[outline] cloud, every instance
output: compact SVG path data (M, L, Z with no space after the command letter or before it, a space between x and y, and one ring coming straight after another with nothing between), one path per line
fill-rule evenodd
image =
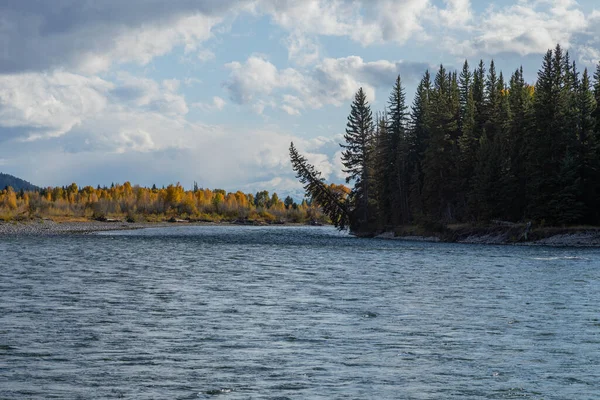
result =
M192 107L197 108L205 112L214 112L223 110L226 105L227 104L225 100L220 97L217 96L213 97L213 98L211 103L200 103L202 102L194 103L193 102Z
M288 58L298 64L298 65L305 66L315 63L320 57L320 49L315 40L299 32L296 32L289 35L284 42L288 49Z
M21 140L33 140L37 138L50 136L56 137L64 134L87 118L101 112L108 107L108 95L114 88L114 84L96 77L92 78L66 72L59 71L49 74L36 74L0 75L0 128L19 129Z
M229 81L225 83L226 87L230 94L231 99L239 104L246 104L252 101L255 95L260 94L268 95L277 87L282 85L283 80L283 76L277 69L277 67L268 61L258 56L251 56L243 66L240 62L232 62L225 65L225 68L231 71Z
M182 0L167 3L156 0L130 0L126 1L108 0L97 2L82 2L75 0L59 0L48 2L29 0L3 2L0 5L0 73L49 70L58 67L74 68L81 72L94 73L107 70L114 63L134 62L144 65L157 56L167 54L176 46L183 46L186 52L198 51L198 44L212 37L212 29L221 22L224 16L246 2L242 0L212 0L202 1ZM199 49L199 56L203 58L204 51Z
M445 26L464 27L471 21L472 17L471 0L444 0L447 6L446 8L439 11L439 15Z
M275 23L292 32L301 32L309 35L346 36L364 45L389 41L403 43L416 34L423 30L420 20L430 7L429 0L306 0L301 2L293 0L264 0L257 3L254 10L270 15Z
M570 0L521 0L517 3L501 8L490 8L484 14L474 18L469 17L465 22L472 21L468 28L471 32L471 38L464 40L453 37L446 38L443 42L452 49L454 53L466 56L481 54L495 55L501 53L514 53L524 56L531 54L542 54L559 43L565 48L578 48L582 41L583 36L589 36L588 30L592 21L593 16L587 16L579 7L577 2ZM457 4L457 12L467 17L463 5ZM456 0L455 4L463 1Z
M197 56L200 61L205 62L214 60L216 57L214 53L210 50L206 49L201 49L203 50L198 51Z
M300 115L302 109L319 109L326 105L340 106L345 102L352 99L359 87L363 87L370 101L375 100L376 89L382 87L390 88L399 73L407 81L417 81L429 66L423 63L393 62L382 60L366 63L361 57L355 56L340 58L326 58L311 70L301 71L291 68L280 70L273 64L264 58L252 56L245 63L233 62L225 66L231 71L228 81L224 84L230 95L231 100L238 104L250 105L259 113L263 112L265 107L271 105L291 115ZM282 101L271 101L277 97Z
M10 135L10 140L31 141L60 136L83 129L97 134L100 139L109 137L117 143L128 144L135 149L152 149L154 143L145 132L151 132L152 124L157 123L156 119L164 119L183 120L188 111L185 99L178 91L180 84L178 80L171 79L160 82L145 78L133 76L123 72L116 74L116 82L111 82L97 77L93 77L58 71L51 73L33 73L10 75L0 75L0 136L6 139ZM123 146L115 144L116 149Z
M161 84L153 80L134 76L128 73L121 72L117 74L117 81L120 83L109 93L114 97L117 102L127 104L147 110L159 112L168 115L183 115L187 114L189 110L184 97L177 93L180 86L179 80L174 79L164 80Z

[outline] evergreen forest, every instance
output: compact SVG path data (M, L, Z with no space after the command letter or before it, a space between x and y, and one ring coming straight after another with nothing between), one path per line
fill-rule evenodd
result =
M525 82L522 66L507 76L497 70L493 61L486 65L482 60L473 69L466 60L461 71L448 71L442 64L434 75L427 71L418 85L411 107L407 104L401 76L396 79L385 110L373 114L362 88L355 94L347 124L342 159L348 184L354 184L348 195L327 185L317 170L291 145L290 154L293 167L308 193L337 226L358 233L375 233L410 225L435 227L460 223L483 224L493 221L531 222L544 226L600 225L600 63L595 71L579 70L568 54L558 44L555 49L546 52L535 83Z

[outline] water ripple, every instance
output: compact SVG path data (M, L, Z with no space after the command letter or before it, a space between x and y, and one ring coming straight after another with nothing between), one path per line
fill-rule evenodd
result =
M186 399L398 399L538 399L597 398L600 391L600 251L593 249L568 249L454 245L357 239L328 228L280 227L176 227L85 236L1 238L0 253L0 399L161 398Z

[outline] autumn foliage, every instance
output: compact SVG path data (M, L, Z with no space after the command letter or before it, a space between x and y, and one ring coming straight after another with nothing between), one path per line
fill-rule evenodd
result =
M102 220L113 219L132 222L180 220L217 222L224 221L281 223L286 222L301 223L319 220L323 222L323 217L318 207L305 200L298 204L288 197L283 202L276 193L270 194L266 191L259 192L254 195L239 191L230 193L220 189L203 189L185 190L180 184L170 185L164 188L133 186L128 182L107 187L95 187L88 186L80 188L74 183L66 187L51 187L37 191L16 192L10 187L0 191L0 220L39 218L81 218Z

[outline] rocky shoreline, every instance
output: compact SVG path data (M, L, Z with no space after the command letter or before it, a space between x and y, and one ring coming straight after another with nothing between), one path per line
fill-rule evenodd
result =
M379 239L392 240L428 242L442 242L468 244L505 245L536 246L567 247L600 247L600 229L596 228L567 229L551 228L534 230L527 239L514 237L512 230L495 230L491 232L487 232L481 228L475 228L470 231L464 230L457 232L431 233L424 235L408 235L396 236L392 233L385 233L375 237Z

